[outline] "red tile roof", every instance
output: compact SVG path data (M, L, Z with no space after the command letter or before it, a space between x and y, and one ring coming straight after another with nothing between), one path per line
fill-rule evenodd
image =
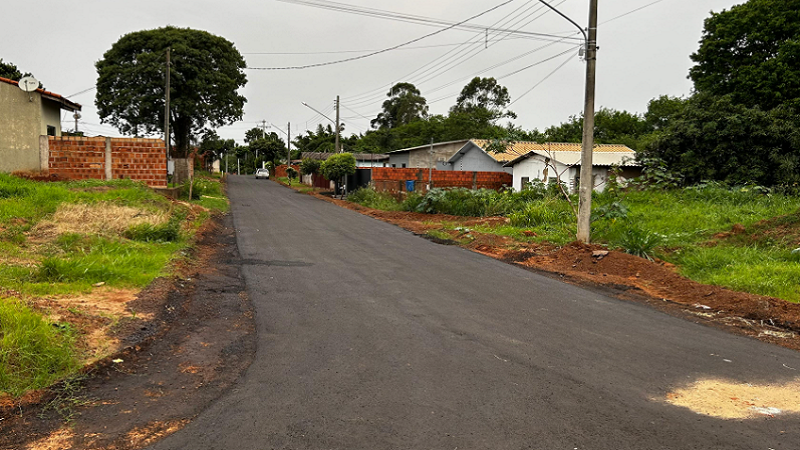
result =
M58 94L39 88L35 91L40 93L42 97L60 103L63 109L66 109L70 111L80 111L82 107L80 104L73 102ZM7 78L0 77L0 82L3 82L17 86L18 86L18 82Z

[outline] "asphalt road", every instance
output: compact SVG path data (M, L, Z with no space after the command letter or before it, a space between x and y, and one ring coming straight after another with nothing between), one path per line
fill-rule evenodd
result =
M152 447L156 449L628 449L800 449L800 416L721 421L663 402L672 389L700 379L719 378L748 383L783 383L800 375L788 368L800 368L798 353L666 315L649 308L562 283L457 247L438 245L390 225L282 187L271 181L231 176L229 190L247 289L257 313L258 348L256 359L236 387L181 431Z

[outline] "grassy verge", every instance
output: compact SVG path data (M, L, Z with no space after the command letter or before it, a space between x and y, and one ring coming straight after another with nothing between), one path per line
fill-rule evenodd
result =
M195 178L192 199L189 203L171 201L141 184L125 180L46 183L34 182L0 174L0 293L6 297L0 299L0 391L16 396L30 389L41 388L74 372L82 363L83 357L76 344L81 335L67 323L52 323L45 311L27 307L43 297L66 298L90 293L100 284L105 289L136 289L146 286L159 276L167 274L170 262L190 245L193 234L212 212L228 210L228 203L218 181L203 177Z
M659 258L675 264L684 276L702 283L724 286L737 290L800 302L800 252L793 252L800 244L800 197L756 187L728 187L717 185L705 185L690 188L669 190L649 189L614 190L593 196L593 242L647 258ZM366 189L354 192L347 199L365 206L381 210L439 213L461 216L506 216L508 220L506 224L478 225L471 228L478 232L512 237L518 241L543 241L563 245L574 240L576 224L572 206L577 204L577 198L571 198L572 205L552 186L539 185L522 192L471 191L464 189L443 190L435 189L424 196L412 194L400 202L390 195ZM441 230L457 230L457 224L441 222Z

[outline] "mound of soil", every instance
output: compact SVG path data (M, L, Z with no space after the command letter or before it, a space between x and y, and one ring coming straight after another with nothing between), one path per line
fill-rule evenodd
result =
M310 194L319 198L422 235L431 230L440 230L450 235L451 240L430 239L440 243L456 245L571 283L602 290L607 294L623 299L645 303L671 314L726 329L800 351L800 305L776 298L734 291L722 287L701 284L681 276L673 265L660 261L652 261L617 251L608 251L605 247L575 242L562 247L546 244L520 242L506 236L488 235L473 231L463 232L442 229L441 222L469 227L482 224L493 225L505 223L507 219L502 217L472 218L435 214L375 210L345 201L317 194ZM740 225L716 239L758 239L763 236L800 241L800 217L788 216L780 219L758 223L748 235Z

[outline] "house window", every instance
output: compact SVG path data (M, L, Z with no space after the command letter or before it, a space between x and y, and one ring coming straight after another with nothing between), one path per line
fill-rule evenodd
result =
M402 168L406 168L406 164L404 162L402 165Z
M396 164L391 164L392 169L393 168L396 168Z
M529 188L530 186L530 177L522 177L521 180L521 190L524 190Z
M47 128L47 135L50 136L56 136L56 128L57 127L48 125Z
M549 177L548 180L548 184L553 184L557 183L557 177Z

